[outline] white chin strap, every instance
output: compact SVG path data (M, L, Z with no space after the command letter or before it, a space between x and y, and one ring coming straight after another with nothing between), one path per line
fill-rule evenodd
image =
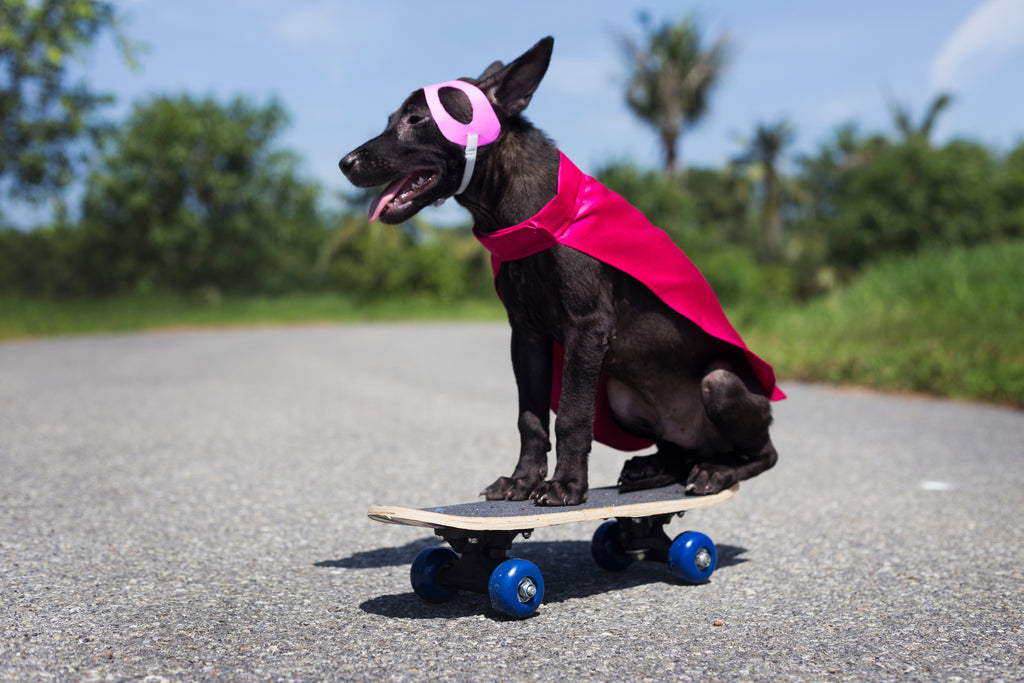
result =
M465 155L465 166L462 181L459 188L453 195L458 195L464 192L468 185L472 177L475 167L476 162L479 136L476 134L468 134Z
M461 183L458 189L452 196L462 194L468 186L472 178L476 163L478 147L491 143L499 137L501 130L500 122L486 95L476 86L465 81L455 80L429 86L423 88L425 99L434 121L445 138L456 145L465 145L465 164ZM461 91L468 97L472 110L472 117L468 124L457 120L446 110L441 102L439 93L442 88L453 88ZM442 199L435 202L435 206L439 206L446 200Z
M468 186L474 173L477 156L478 144L479 135L475 134L468 134L467 138L465 154L465 165L461 183L458 189L452 196L456 196L463 193ZM443 205L447 197L436 200L433 204L434 207L439 207Z

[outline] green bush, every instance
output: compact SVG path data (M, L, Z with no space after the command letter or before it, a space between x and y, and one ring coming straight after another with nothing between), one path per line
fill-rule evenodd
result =
M750 305L792 300L795 294L796 282L791 269L781 266L766 266L758 264L751 252L741 247L726 247L704 254L697 258L693 259L711 285L723 305Z
M1001 232L1007 236L1014 237L1024 237L1024 140L1005 157L997 188L1001 214Z
M435 229L419 219L401 226L370 225L362 215L351 214L342 218L321 253L319 267L329 286L344 294L363 300L404 295L415 297L429 297L448 302L493 295L493 277L486 251L467 228Z
M744 337L753 349L775 364L781 376L1005 402L1024 407L1024 288L1019 283L1019 265L1024 259L1024 241L1016 240L969 247L932 248L913 256L890 257L864 271L849 287L807 304L769 307L743 307Z
M797 233L805 235L821 235L825 240L824 262L849 275L889 254L909 254L926 247L976 244L1007 235L1004 203L1000 199L1000 162L986 147L958 139L939 149L917 138L897 144L875 138L867 141L844 140L845 149L826 146L817 157L803 161L803 182L815 195L808 202L809 212L798 221Z

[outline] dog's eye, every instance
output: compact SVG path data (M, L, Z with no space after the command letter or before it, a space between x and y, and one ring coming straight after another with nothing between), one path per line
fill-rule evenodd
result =
M424 117L418 115L412 114L407 117L406 123L410 125L415 125L423 121Z

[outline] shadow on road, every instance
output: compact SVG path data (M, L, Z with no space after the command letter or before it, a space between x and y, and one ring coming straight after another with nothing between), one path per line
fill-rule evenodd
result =
M345 558L316 562L313 566L328 568L363 569L405 565L411 564L416 555L422 550L431 546L444 544L434 536L426 536L400 546L379 548L371 550L357 552Z
M590 543L585 541L536 541L514 545L510 555L534 562L543 572L545 583L544 604L552 604L659 582L676 583L665 564L638 561L622 572L611 572L597 568L590 555ZM440 604L427 603L410 591L370 599L360 604L362 611L386 617L416 619L448 619L486 614L498 621L506 618L490 608L487 596L463 591L451 601ZM368 569L411 564L419 550L442 543L434 537L425 537L401 546L362 551L345 558L316 562L317 567L356 569ZM746 548L719 544L717 573L747 561L742 557ZM680 590L700 590L699 586L680 585Z

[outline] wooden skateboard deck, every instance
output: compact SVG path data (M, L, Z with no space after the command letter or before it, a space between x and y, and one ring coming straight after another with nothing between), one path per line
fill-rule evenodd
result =
M482 501L419 509L388 505L369 505L368 516L375 521L413 526L470 530L523 530L549 526L619 517L646 517L714 506L731 498L738 490L738 484L717 494L706 496L687 495L682 484L620 494L616 486L590 489L587 502L577 506L565 507L536 505L534 501Z
M599 566L609 571L624 571L634 560L643 559L667 563L673 575L687 584L707 581L716 566L716 549L710 538L696 531L686 531L670 540L663 527L678 513L719 504L736 495L738 485L711 496L689 496L679 484L655 489L620 494L615 486L591 489L585 504L569 507L538 506L532 501L483 501L419 509L385 505L370 505L367 516L378 522L431 528L451 546L426 548L412 562L410 577L415 594L431 603L452 600L460 589L488 594L493 608L506 616L519 619L532 615L541 605L545 585L539 568L531 562L506 556L516 536L529 537L535 528L585 521L615 518L598 527L591 544L592 556Z

